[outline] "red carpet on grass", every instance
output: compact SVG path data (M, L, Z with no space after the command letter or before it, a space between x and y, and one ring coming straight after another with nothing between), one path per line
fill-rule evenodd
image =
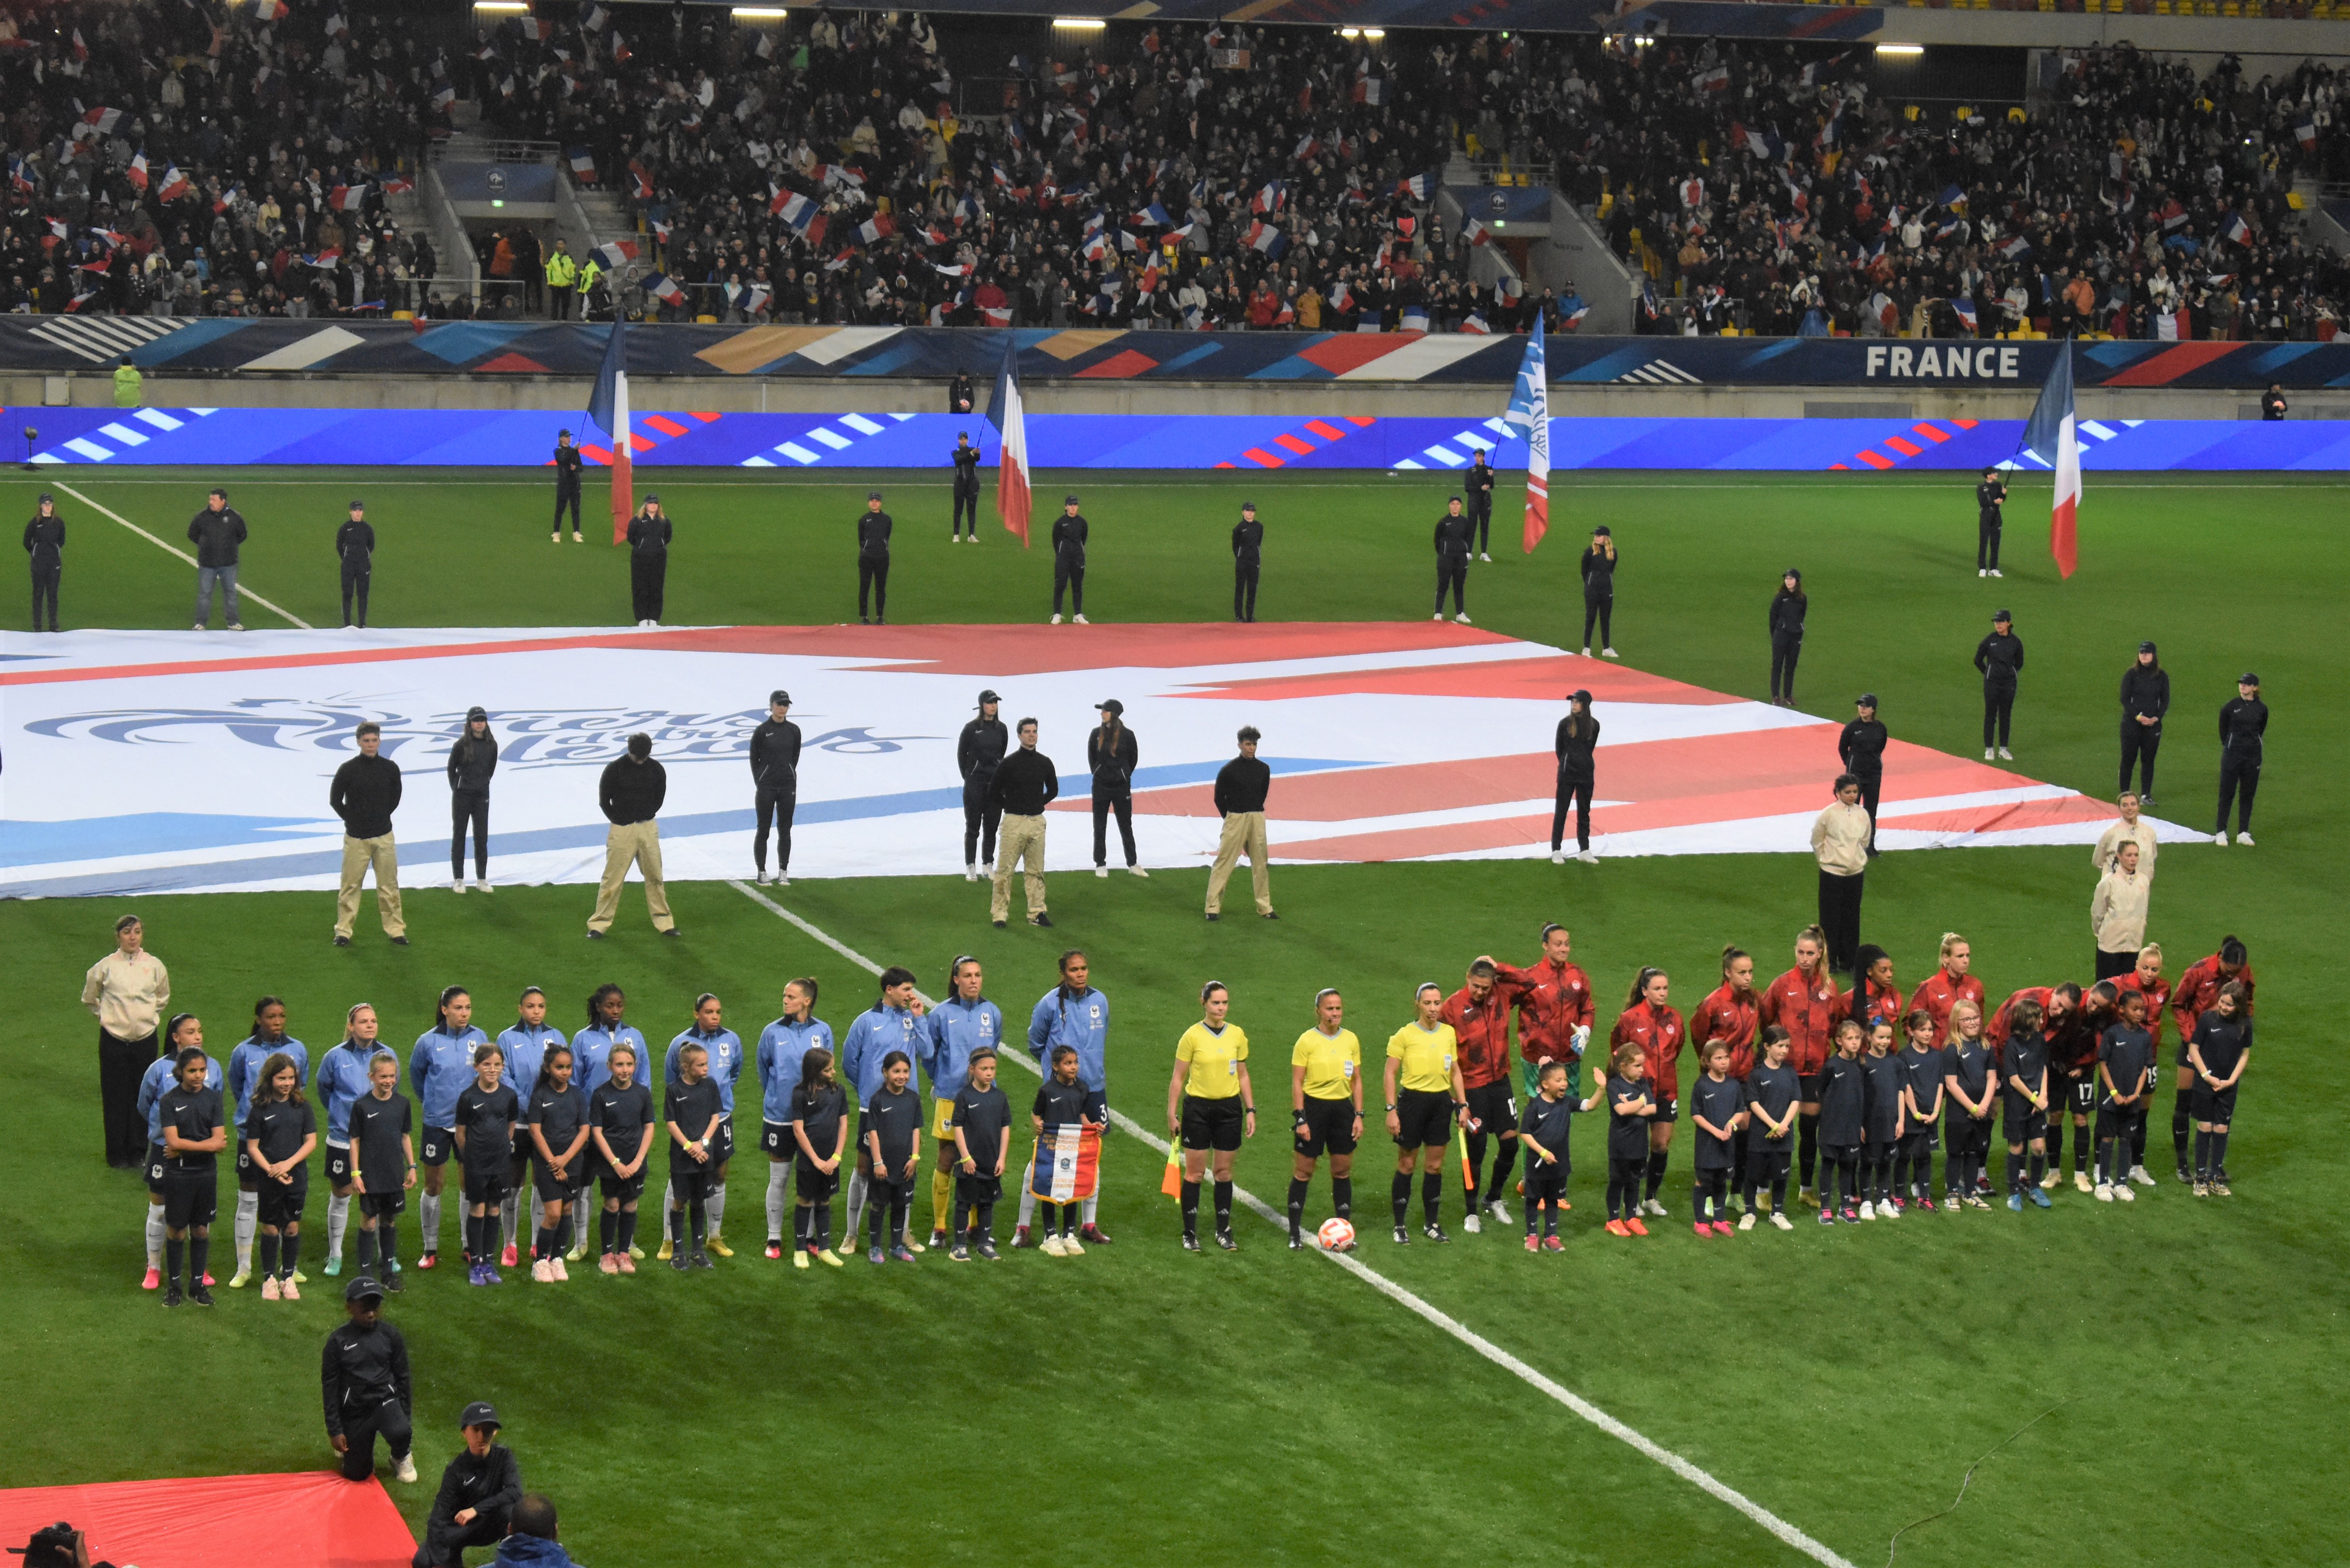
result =
M93 1559L141 1568L407 1568L416 1545L400 1512L377 1480L355 1484L324 1470L0 1490L0 1543L20 1546L37 1528L62 1521L85 1532Z

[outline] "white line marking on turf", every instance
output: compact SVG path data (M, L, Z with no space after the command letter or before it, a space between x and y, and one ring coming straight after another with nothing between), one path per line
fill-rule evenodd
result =
M69 485L53 481L55 487L193 566L198 565L196 558L93 500ZM254 600L299 629L315 629L311 626L240 582L237 588L240 594Z
M1572 1413L1748 1517L1780 1541L1828 1568L1856 1568L1851 1562L1691 1462L1650 1439L1349 1254L1330 1252L1317 1247L1312 1250L1569 1409ZM740 880L729 880L729 886L822 944L874 974L883 967ZM1120 1129L1164 1157L1170 1145L1118 1110L1112 1109L1110 1117ZM1234 1196L1266 1221L1285 1230L1287 1218L1246 1190L1236 1187ZM1005 1057L1035 1073L1038 1069L1024 1054L1013 1053Z

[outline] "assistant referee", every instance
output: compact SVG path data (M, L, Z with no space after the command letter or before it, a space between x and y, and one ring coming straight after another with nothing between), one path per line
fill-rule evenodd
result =
M1304 1250L1301 1220L1317 1161L1326 1150L1329 1154L1334 1215L1351 1223L1351 1163L1363 1129L1361 1053L1358 1038L1343 1025L1344 1005L1340 992L1325 988L1315 998L1316 1024L1298 1036L1292 1052L1292 1087L1294 1167L1287 1204L1291 1250ZM1340 1251L1355 1251L1351 1240Z
M1385 1079L1387 1127L1398 1145L1397 1166L1391 1193L1395 1240L1399 1245L1409 1241L1407 1221L1415 1155L1419 1158L1426 1235L1434 1241L1450 1241L1440 1222L1443 1179L1442 1160L1455 1124L1467 1118L1466 1091L1457 1061L1458 1046L1454 1029L1440 1017L1445 994L1435 982L1425 982L1416 992L1417 1018L1396 1032L1388 1044Z
M1169 1133L1180 1137L1184 1170L1181 1185L1182 1243L1186 1251L1201 1250L1196 1231L1201 1178L1213 1161L1216 1245L1227 1251L1238 1250L1230 1227L1234 1188L1231 1169L1242 1140L1255 1131L1255 1107L1247 1065L1248 1044L1244 1031L1228 1022L1230 993L1222 983L1209 981L1201 994L1203 1017L1180 1038L1168 1097Z

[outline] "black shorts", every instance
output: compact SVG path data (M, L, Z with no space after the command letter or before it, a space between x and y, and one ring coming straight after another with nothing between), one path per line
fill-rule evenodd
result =
M2193 1120L2222 1124L2230 1123L2240 1085L2221 1090L2215 1090L2199 1079L2191 1091L2190 1114Z
M1798 1103L1817 1104L1825 1076L1824 1073L1798 1074L1799 1087Z
M710 1139L707 1147L710 1158L709 1168L713 1171L728 1163L734 1149L732 1114L722 1115L716 1129Z
M290 1183L281 1183L273 1179L264 1179L258 1189L258 1224L281 1229L287 1225L299 1223L307 1201L307 1172L306 1168L296 1168Z
M760 1141L760 1147L770 1158L787 1163L798 1153L796 1141L791 1125L763 1122Z
M1395 1137L1399 1147L1408 1150L1419 1147L1440 1147L1450 1142L1454 1118L1453 1103L1449 1093L1405 1088L1399 1091L1397 1104L1398 1131Z
M2010 1097L2003 1102L2002 1130L2009 1144L2019 1144L2046 1137L2049 1117L2046 1112L2033 1107L2029 1103Z
M682 1158L672 1161L669 1172L669 1187L673 1199L681 1203L706 1198L713 1174L714 1158L711 1164L702 1165Z
M1185 1095L1180 1116L1180 1141L1185 1151L1213 1150L1221 1152L1237 1151L1243 1140L1245 1121L1243 1098L1237 1095L1217 1098L1204 1098Z
M166 1227L175 1230L209 1226L217 1212L217 1176L215 1171L183 1171L166 1168L162 1186Z
M463 1167L463 1197L466 1202L477 1204L502 1204L512 1189L509 1179L511 1162L498 1162L485 1168L476 1168L470 1165Z
M422 1137L418 1148L419 1164L430 1167L441 1167L447 1163L454 1151L453 1133L449 1128L428 1126L423 1128Z
M955 1196L957 1202L973 1205L993 1204L1000 1201L1002 1194L1002 1178L993 1174L966 1174L957 1173L954 1183Z
M1650 1117L1651 1124L1677 1122L1679 1118L1678 1095L1670 1096L1658 1096L1655 1100L1657 1108Z
M1304 1125L1294 1129L1293 1145L1296 1154L1316 1159L1326 1152L1334 1155L1352 1155L1357 1143L1353 1123L1357 1114L1352 1099L1325 1099L1309 1096L1305 1098L1303 1109Z
M144 1165L145 1180L151 1193L161 1197L164 1190L164 1179L166 1168L164 1152L161 1145L150 1143Z
M830 1171L821 1170L814 1160L797 1161L795 1169L795 1197L811 1204L828 1203L839 1189L839 1173L837 1168Z
M380 1221L387 1220L396 1220L406 1206L405 1191L394 1190L390 1192L363 1194L357 1199L361 1214L374 1216Z
M1569 1168L1567 1162L1544 1163L1538 1158L1525 1172L1523 1198L1530 1206L1542 1199L1564 1199L1566 1194Z
M578 1197L585 1184L583 1158L576 1158L566 1166L566 1177L557 1179L546 1161L533 1160L533 1189L540 1202L570 1202Z
M1931 1152L1937 1146L1937 1130L1935 1123L1912 1123L1902 1136L1901 1144L1913 1156L1922 1152Z
M1513 1137L1516 1135L1518 1116L1508 1080L1503 1079L1487 1085L1466 1087L1466 1102L1470 1116L1482 1126L1482 1131L1488 1135Z
M1858 1160L1864 1152L1861 1145L1854 1144L1823 1143L1820 1147L1821 1152L1831 1164L1839 1165Z
M616 1174L608 1165L601 1170L598 1183L601 1198L607 1200L618 1200L623 1204L639 1200L641 1197L645 1187L644 1168L640 1166L633 1175L623 1177Z
M355 1168L355 1157L350 1146L329 1143L327 1147L325 1168L328 1179L331 1188L338 1189L347 1189L352 1183Z
M2068 1100L2074 1116L2085 1117L2092 1116L2095 1110L2101 1088L2095 1075L2091 1073L2077 1078L2064 1079L2064 1087L2056 1098L2059 1105Z
M2102 1100L2097 1108L2095 1126L2096 1140L2101 1143L2114 1137L2129 1136L2145 1112L2143 1106L2126 1106Z

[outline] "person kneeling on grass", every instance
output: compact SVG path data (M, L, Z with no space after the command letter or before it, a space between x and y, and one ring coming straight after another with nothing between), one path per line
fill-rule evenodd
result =
M1565 1199L1569 1172L1569 1135L1571 1116L1592 1109L1600 1102L1597 1096L1577 1100L1569 1094L1566 1064L1554 1060L1542 1066L1537 1093L1519 1116L1518 1139L1530 1156L1524 1180L1525 1217L1525 1251L1564 1251L1557 1231L1557 1218ZM1541 1236L1536 1239L1537 1210L1541 1210Z
M1649 1119L1657 1106L1646 1085L1646 1056L1638 1044L1627 1042L1617 1046L1604 1093L1609 1109L1607 1213L1607 1231L1618 1237L1648 1234L1640 1216L1642 1184L1648 1159Z
M1752 1071L1743 1087L1743 1110L1750 1126L1747 1168L1743 1173L1742 1231L1753 1229L1758 1212L1757 1195L1767 1182L1772 1223L1783 1231L1794 1229L1784 1211L1801 1089L1800 1077L1788 1064L1792 1037L1785 1028L1775 1024L1765 1027L1761 1033L1761 1060Z
M1692 1118L1699 1136L1694 1162L1696 1178L1693 1188L1693 1228L1698 1236L1731 1236L1734 1229L1724 1214L1732 1168L1735 1133L1744 1125L1742 1086L1727 1076L1731 1047L1727 1041L1715 1038L1701 1047L1699 1054L1703 1071L1692 1093Z
M477 1401L465 1407L460 1418L464 1448L447 1463L421 1543L411 1561L411 1568L463 1568L464 1549L494 1545L507 1535L523 1496L519 1464L511 1449L495 1441L502 1424L493 1405Z
M1822 1172L1820 1223L1828 1225L1840 1217L1847 1223L1860 1222L1859 1190L1861 1149L1866 1117L1866 1087L1860 1054L1865 1033L1860 1023L1848 1017L1837 1022L1834 1034L1835 1053L1825 1061L1819 1077L1819 1131L1822 1157L1836 1176L1837 1201L1828 1199L1826 1169Z
M968 1081L954 1097L950 1126L953 1134L957 1169L952 1213L953 1231L950 1261L968 1261L973 1252L986 1261L1000 1261L992 1235L993 1208L1001 1197L1001 1179L1007 1165L1010 1138L1008 1097L996 1084L997 1054L993 1047L982 1045L973 1049L967 1064Z

